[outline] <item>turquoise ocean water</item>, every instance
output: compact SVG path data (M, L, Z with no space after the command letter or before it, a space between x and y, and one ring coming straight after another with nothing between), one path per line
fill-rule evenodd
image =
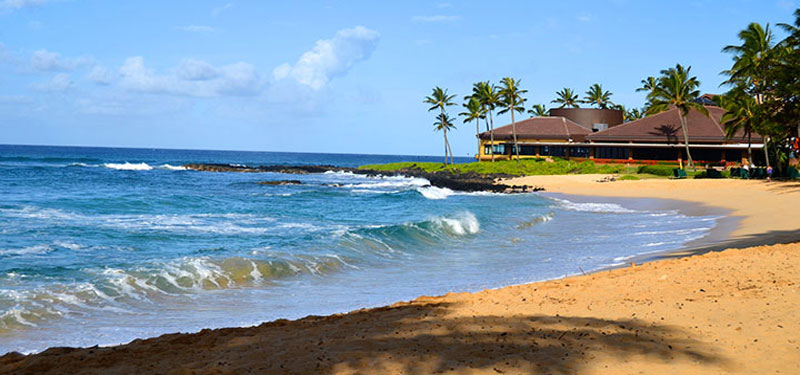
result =
M400 161L441 161L436 157L54 147L0 146L0 355L8 351L34 352L50 346L110 345L169 332L190 332L205 328L252 325L269 320L339 312L452 291L471 291L570 275L618 264L635 255L677 249L686 242L707 235L718 219L710 216L686 216L676 211L628 209L613 203L577 203L531 194L509 195L457 192L428 186L425 179L397 177L371 178L344 173L300 175L195 172L182 169L181 164L206 162L256 165L277 164L326 164L344 166ZM301 179L302 185L267 186L259 180Z

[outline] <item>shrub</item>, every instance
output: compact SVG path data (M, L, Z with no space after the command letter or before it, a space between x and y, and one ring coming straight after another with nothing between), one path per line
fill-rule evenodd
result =
M673 172L674 166L662 165L643 165L638 168L637 173L640 174L651 174L659 176L673 176Z
M620 177L619 180L640 180L640 178L634 175L624 175Z

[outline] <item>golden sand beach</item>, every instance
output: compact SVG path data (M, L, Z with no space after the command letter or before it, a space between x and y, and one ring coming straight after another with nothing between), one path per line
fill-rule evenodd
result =
M207 330L192 334L172 334L115 347L74 349L54 348L29 357L14 353L0 357L0 374L438 374L800 374L800 243L742 248L663 260L552 281L436 297L424 297L386 307L360 310L345 314L266 323L256 327ZM734 238L764 241L775 235L793 236L800 227L800 187L799 183L727 180L653 180L600 182L602 175L525 177L510 182L543 186L550 192L601 197L640 197L674 199L723 208L742 218L733 232Z

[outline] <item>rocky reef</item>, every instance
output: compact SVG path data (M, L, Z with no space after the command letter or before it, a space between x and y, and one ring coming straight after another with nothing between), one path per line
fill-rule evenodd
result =
M427 172L415 167L401 169L396 171L382 171L326 165L297 165L293 166L283 165L249 166L236 164L187 164L183 166L191 170L213 172L232 172L261 173L268 172L288 174L304 174L334 172L345 172L368 176L392 176L396 175L428 179L432 186L459 191L472 192L479 191L501 193L525 193L545 190L536 186L511 186L496 182L500 179L515 176L500 174L483 175L474 172L466 173L452 173L448 171ZM285 180L294 183L298 183L301 181ZM279 184L270 182L262 182L266 184Z

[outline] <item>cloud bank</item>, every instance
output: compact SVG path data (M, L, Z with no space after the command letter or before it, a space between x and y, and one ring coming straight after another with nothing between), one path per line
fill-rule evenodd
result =
M170 74L159 74L145 66L143 56L128 58L119 70L121 87L131 91L156 94L163 94L205 97L228 96L247 96L256 95L260 90L262 81L255 69L251 64L240 62L220 67L216 67L203 61L197 60L185 60Z
M358 62L367 59L372 53L376 47L379 39L379 33L361 26L353 28L339 30L332 39L319 40L312 49L302 54L299 60L293 65L284 63L273 70L273 78L277 81L292 81L315 90L320 90L329 82L331 78L345 74Z

